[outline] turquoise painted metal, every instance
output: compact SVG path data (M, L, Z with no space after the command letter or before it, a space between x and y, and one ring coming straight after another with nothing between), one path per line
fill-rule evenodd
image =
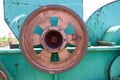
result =
M112 65L110 67L110 75L111 79L118 80L120 80L120 66L119 68L120 62L120 56L117 56L112 63Z
M21 53L21 51L20 49L10 50L11 49L5 50L0 50L0 60L1 60L3 64L6 68L13 78L13 80L35 80L33 79L40 80L75 80L73 79L78 80L107 80L107 75L108 73L107 68L110 60L115 56L120 54L120 46L116 46L112 47L89 47L86 55L83 59L82 62L72 69L66 72L58 74L49 74L39 71L31 66L32 65L28 64Z
M103 41L116 43L113 45L120 45L120 40L119 42L120 38L119 39L120 31L120 26L114 26L112 27L111 27L106 31L102 37L101 41L102 40Z
M18 39L19 39L19 35L21 27L23 23L23 22L30 13L36 9L41 7L45 5L49 5L53 4L62 5L67 7L71 9L77 13L78 15L79 13L79 16L83 17L83 7L82 0L68 0L70 1L64 0L51 0L53 1L49 0L31 0L27 1L23 0L4 0L4 7L5 11L4 9L5 16L5 20L8 25L14 34L17 38Z
M120 38L119 36L120 32L120 28L118 27L120 24L120 19L118 18L120 14L120 2L119 0L108 4L102 7L92 14L86 23L88 31L89 37L89 41L91 44L88 48L87 52L85 56L79 64L72 69L66 72L58 74L51 74L45 73L34 68L27 62L26 61L23 56L20 49L16 49L0 50L0 61L1 61L0 66L0 70L2 70L7 76L8 80L114 80L119 80L120 70L120 44ZM39 7L44 6L42 5L56 4L63 5L70 8L80 15L82 17L83 17L82 12L82 0L71 0L67 1L63 0L43 0L39 1L39 0L34 1L34 0L25 1L23 0L4 0L5 16L5 20L10 28L18 39L19 39L19 32L21 28L21 26L26 17L33 11ZM96 43L100 42L98 41L102 41L102 45L104 45L107 43L107 46L102 46ZM4 65L4 70L3 67L2 65ZM108 45L109 42L110 45Z
M98 42L98 41L102 40L102 38L106 31L110 28L114 26L119 26L120 24L120 19L118 17L120 13L120 1L118 0L119 1L115 1L104 6L99 9L92 14L89 18L86 23L88 30L89 39L91 43L91 45L95 46L99 44L97 44ZM111 36L113 35L109 36L109 37L113 37ZM118 41L119 43L119 40Z
M120 36L119 38L120 32L120 26L119 28L120 23L120 19L118 17L120 13L120 1L118 0L119 1L115 1L104 6L99 9L92 14L89 18L86 23L88 31L89 39L89 41L90 45L95 46L113 46L113 48L116 44L118 46L120 45L119 41L120 43ZM119 71L120 67L119 69L120 63L119 65L118 59L115 59L120 55L117 55L113 54L113 56L109 61L107 65L109 66L105 68L107 68L107 74L106 78L107 76L106 80L119 80L120 78L120 73Z

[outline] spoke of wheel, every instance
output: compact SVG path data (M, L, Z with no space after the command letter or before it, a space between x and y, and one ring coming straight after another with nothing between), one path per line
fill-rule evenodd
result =
M38 53L39 59L40 57L42 61L46 62L50 62L51 57L51 53L45 50L43 50L39 55Z
M41 36L37 34L33 34L33 45L36 45L41 44Z
M63 20L60 18L59 17L58 26L64 29L66 29L68 25L68 24L63 22L65 21Z
M62 51L58 53L60 61L64 61L66 59L71 55L67 50L68 49L63 49Z
M51 24L49 18L50 17L46 17L44 21L45 22L43 22L39 24L43 30L44 30L50 26L51 26Z
M76 45L75 41L73 37L73 35L69 35L67 36L68 38L68 43L75 45Z
M59 13L57 15L59 19L58 24L58 26L64 29L66 29L70 22L71 18L70 16L63 11L59 11Z

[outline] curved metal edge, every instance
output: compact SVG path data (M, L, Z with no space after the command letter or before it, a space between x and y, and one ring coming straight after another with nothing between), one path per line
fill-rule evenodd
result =
M0 64L1 74L0 73L1 77L3 72L3 77L4 79L2 80L6 79L4 80L10 79L8 80L13 80L13 78L10 74L2 63L0 60Z
M119 35L119 32L120 32L120 26L113 26L113 27L111 27L104 33L104 35L102 36L102 39L101 39L102 41L106 41L106 42L113 42L113 43L116 43L114 45L119 45L119 43L118 43L119 41L117 42L117 40L116 39L118 39L119 40L119 37L114 35ZM115 39L113 40L113 39ZM114 41L115 40L115 41Z
M106 79L108 80L112 80L110 74L110 70L113 63L116 58L120 56L120 54L116 54L114 57L113 55L106 67L105 74L106 72Z
M31 62L25 54L24 55L25 51L23 51L23 47L25 47L21 45L25 43L22 42L22 38L21 38L23 34L22 35L23 31L21 31L25 28L23 26L27 25L25 23L25 21L29 21L30 18L33 18L31 17L27 17L23 23L22 27L21 27L19 40L20 42L20 47L25 58L28 62L29 63L34 67L39 70L45 72L52 74L55 74L64 72L69 70L79 63L85 54L80 57L82 58L78 60L80 61L78 61L74 64L69 65L68 67L64 68L64 70L59 69L58 71L58 68L56 72L56 69L55 69L51 71L52 70L49 71L44 68L44 70L40 68L39 67L34 65L32 61ZM64 6L58 5L46 5L48 6L43 6L33 11L29 16L34 15L32 14L40 12L43 10L41 9L48 8L55 8L53 7L58 8L63 8L73 14L75 14L75 16L76 16L79 21L80 19L80 21L84 27L82 28L84 28L84 32L87 32L85 33L86 37L86 44L84 49L83 52L86 53L88 44L88 35L87 30L85 24L79 15L73 11L73 10Z
M0 79L5 80L7 80L6 76L3 71L0 71Z
M92 13L92 15L87 19L85 23L86 23L87 28L88 32L88 34L90 33L89 30L90 32L88 24L92 19L91 18L96 14L98 13L96 12L100 12L103 8L113 4L114 3L120 2L119 0L117 0L112 2L111 2L101 7ZM91 42L90 40L91 36L87 35L89 36L89 39L88 39L91 44L91 45L96 46L97 44L97 42L92 42L94 41ZM93 26L90 27L93 28ZM94 24L96 23L91 23ZM93 33L95 34L94 31ZM110 27L111 27L111 26L110 25ZM96 31L97 31L97 30L96 29ZM106 30L105 29L105 31L106 31Z

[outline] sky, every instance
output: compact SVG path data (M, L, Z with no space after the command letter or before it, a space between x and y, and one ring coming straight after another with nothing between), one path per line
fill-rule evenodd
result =
M4 20L3 5L3 0L0 0L0 37L7 36L9 35L7 34L12 32L11 31L8 27Z
M89 18L90 14L91 16L93 12L94 12L101 7L111 2L115 1L117 0L83 0L84 5L83 3L84 7L83 5L84 9L83 8L84 16L84 21L85 21Z
M83 0L84 4L83 3L84 6L83 7L84 11L83 9L84 15L84 21L86 21L92 13L102 6L113 1L116 1L114 0ZM4 15L3 11L4 13L3 4L3 0L0 0L0 37L7 36L9 32L10 34L11 32L11 31L7 25L4 20Z

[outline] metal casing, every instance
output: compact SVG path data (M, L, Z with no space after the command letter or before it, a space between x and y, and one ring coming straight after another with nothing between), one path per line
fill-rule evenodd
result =
M4 0L4 8L5 20L9 27L17 38L18 40L19 38L19 34L21 27L23 23L23 22L30 13L36 9L45 5L49 5L54 4L59 5L63 5L71 9L76 12L79 16L81 16L82 19L83 15L83 4L82 0L68 0L70 1L66 0L51 0L53 1L49 0L31 0L27 1L23 0Z

